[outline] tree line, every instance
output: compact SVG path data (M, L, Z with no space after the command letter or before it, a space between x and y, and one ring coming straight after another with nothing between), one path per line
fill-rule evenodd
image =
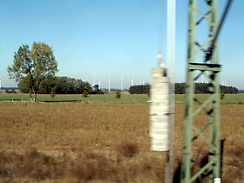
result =
M148 84L144 84L146 85L138 85L130 86L129 91L130 94L148 94L150 90L150 85Z
M94 90L93 89L89 83L81 80L82 79L78 79L67 77L54 77L50 78L45 78L38 87L38 90L36 90L37 94L52 94L50 93L57 94L82 94L85 90L89 93L95 92L95 91L99 91L98 87L94 87ZM18 86L19 90L23 93L28 93L32 92L30 90L29 82L28 78L23 78L18 84Z
M195 83L195 93L198 94L207 94L211 93L210 89L210 85L207 83ZM226 86L220 85L220 91L221 93L232 94L236 94L238 93L238 89L234 87L230 86ZM186 83L176 83L175 86L175 94L185 94L185 89Z
M148 94L150 90L150 85L148 84L144 85L140 85L130 86L129 91L130 94ZM207 94L211 93L210 89L210 85L207 83L195 83L195 93L198 94ZM238 93L238 89L234 87L230 86L226 86L220 85L220 91L221 93L232 94L236 94ZM185 94L185 89L186 83L176 83L175 86L175 94Z

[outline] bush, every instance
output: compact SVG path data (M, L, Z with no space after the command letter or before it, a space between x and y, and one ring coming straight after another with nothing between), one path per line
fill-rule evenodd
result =
M220 99L225 99L225 95L224 92L221 92L220 97Z
M5 89L5 93L10 93L9 89Z
M83 95L84 98L87 98L88 96L88 91L86 90L84 90Z
M121 97L121 92L122 91L118 90L117 89L115 97L118 99L122 98Z
M138 145L136 143L130 142L123 142L120 144L116 145L116 150L119 156L120 155L121 155L125 157L130 158L137 154L138 154L139 150Z
M56 92L52 90L50 95L53 99L55 97L56 93Z

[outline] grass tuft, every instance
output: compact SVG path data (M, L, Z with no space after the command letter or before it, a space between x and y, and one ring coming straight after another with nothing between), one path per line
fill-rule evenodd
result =
M116 146L116 153L117 151L118 155L121 155L125 157L130 158L136 155L137 153L138 155L139 150L138 145L136 143L132 142L131 142L125 141L127 142L123 142L117 145Z

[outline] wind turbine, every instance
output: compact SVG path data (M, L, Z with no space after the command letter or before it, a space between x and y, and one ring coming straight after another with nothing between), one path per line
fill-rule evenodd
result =
M108 91L110 92L110 80L111 74L109 74L109 87Z
M121 77L121 92L123 89L123 74Z
M131 86L133 86L133 77L131 77Z
M93 72L93 87L95 84L95 72Z
M100 84L101 86L101 80L99 80L99 84L98 88L100 91L101 87Z

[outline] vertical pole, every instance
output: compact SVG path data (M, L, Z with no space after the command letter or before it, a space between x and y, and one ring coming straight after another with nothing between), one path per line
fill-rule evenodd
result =
M193 95L194 86L193 77L193 71L192 71L188 69L188 65L189 63L193 63L195 59L195 57L193 53L194 49L195 34L196 10L195 12L197 0L190 0L188 12L189 13L188 28L189 26L188 37L188 45L187 66L187 80L185 92L186 93L185 104L184 128L183 145L183 155L182 159L181 178L181 182L184 183L188 183L190 179L191 175L191 148L192 144L191 140L192 132L192 124L193 116L192 118L193 104L193 99L192 101Z
M220 96L219 98L220 93L219 78L219 74L216 74L216 86L215 84L216 90L216 97L215 97L217 100L215 106L215 112L214 119L216 123L215 130L215 139L214 144L216 144L216 165L213 174L214 174L214 178L221 178L221 155L220 136ZM218 20L218 0L215 0L213 3L214 11L213 18L213 22L215 22L215 24ZM218 40L215 45L215 63L218 64L219 64L219 56ZM230 4L230 1L229 2Z
M111 75L109 73L109 87L108 91L110 92L110 79Z
M173 181L174 165L174 122L175 102L174 96L175 92L175 12L176 14L175 7L175 0L168 0L167 3L167 52L168 72L168 76L170 80L170 103L169 128L169 153L166 155L168 156L165 169L165 182L168 183L172 183Z

